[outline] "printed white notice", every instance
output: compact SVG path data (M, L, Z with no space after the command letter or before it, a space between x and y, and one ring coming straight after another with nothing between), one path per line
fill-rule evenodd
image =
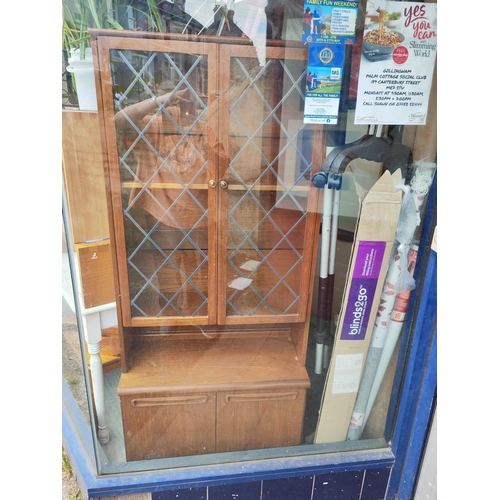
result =
M243 290L247 288L251 284L253 280L251 279L239 277L231 282L228 286L231 288L238 290Z
M259 261L253 260L249 260L240 266L240 269L244 270L253 271L259 266L261 262Z
M425 3L375 0L373 6L368 9L366 17L356 103L355 124L420 125L426 124L429 97L431 88L437 48L437 4Z
M332 386L332 394L354 393L358 391L362 371L363 359L363 353L357 353L359 354L345 355L336 355Z

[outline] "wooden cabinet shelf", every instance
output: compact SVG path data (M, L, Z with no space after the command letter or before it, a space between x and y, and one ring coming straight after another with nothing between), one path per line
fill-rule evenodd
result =
M164 340L139 338L135 343L131 361L132 367L121 379L118 392L123 396L131 391L137 392L138 387L143 387L145 392L155 392L160 391L179 392L196 387L214 391L226 389L230 386L234 388L264 389L296 382L297 387L306 388L310 386L306 370L299 362L288 331L282 330L280 334L259 333L249 337L245 334L229 336L215 333L214 338L192 339L185 340L174 336Z

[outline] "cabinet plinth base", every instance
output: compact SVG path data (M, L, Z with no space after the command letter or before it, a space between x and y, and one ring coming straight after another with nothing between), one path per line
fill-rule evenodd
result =
M310 382L306 370L299 362L289 337L263 336L258 338L228 339L224 338L195 340L155 340L138 343L131 369L122 375L118 389L121 403L127 461L296 445L301 443L306 394Z

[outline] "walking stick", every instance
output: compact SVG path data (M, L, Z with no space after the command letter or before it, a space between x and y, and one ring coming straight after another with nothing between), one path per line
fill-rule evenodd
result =
M327 324L331 317L331 307L333 299L336 244L338 229L338 222L340 199L340 192L342 181L341 172L335 172L324 165L332 158L336 158L342 151L359 143L363 138L353 143L335 147L330 153L322 166L322 170L314 175L312 179L313 185L319 188L324 188L323 194L322 217L322 235L320 259L320 269L318 295L317 327L314 333L316 340L315 373L321 375L326 355L324 349L328 334Z

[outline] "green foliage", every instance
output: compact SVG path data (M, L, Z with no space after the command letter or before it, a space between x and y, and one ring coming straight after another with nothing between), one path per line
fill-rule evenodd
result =
M165 0L126 0L126 4L132 8L132 11L136 20L141 19L144 21L143 25L137 29L156 32L164 32L164 22L161 10L159 6L163 4Z
M84 498L73 475L73 471L70 463L63 447L62 452L62 461L63 483L63 493L67 493L66 500L84 500ZM64 487L65 482L67 482L67 488ZM75 491L67 491L70 489Z
M88 33L88 28L104 28L123 29L117 21L112 17L108 11L108 6L106 0L63 0L62 21L62 44L69 57L71 49L80 49L80 56L83 60L86 47L90 47L90 37Z
M157 0L147 0L148 11L147 15L151 22L153 31L163 31L163 22L162 17L157 4Z
M62 466L64 471L69 475L73 474L72 473L72 468L68 458L63 448L62 450Z
M71 49L80 49L80 58L84 58L85 48L90 47L90 37L88 33L89 28L123 30L123 26L116 20L120 18L118 13L109 12L109 4L107 0L63 0L62 22L62 44L69 57ZM164 23L160 6L164 0L126 0L117 7L123 9L123 15L128 16L125 12L127 5L132 7L135 16L145 19L148 31L164 32Z

